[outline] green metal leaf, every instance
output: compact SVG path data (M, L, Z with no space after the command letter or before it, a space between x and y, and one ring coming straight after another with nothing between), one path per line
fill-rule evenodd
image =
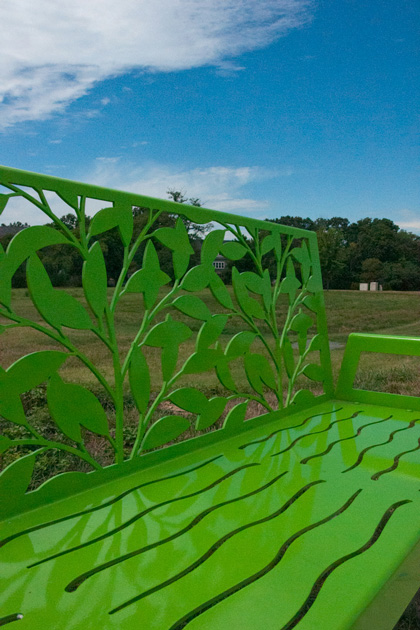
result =
M321 334L316 334L311 340L308 348L308 352L317 351L319 351L322 347L325 341L325 337Z
M250 271L242 272L241 276L247 288L252 292L259 295L263 295L263 278L259 275Z
M313 293L320 291L322 291L322 285L320 281L318 280L313 276L311 276L308 281L307 286L307 290Z
M210 399L205 410L198 418L195 425L196 430L202 430L206 429L215 423L220 417L224 411L227 404L227 400L222 397L215 397Z
M303 282L305 283L308 281L311 267L311 263L309 254L307 246L305 241L303 241L302 246L298 248L294 248L291 253L300 264L301 266L301 270Z
M219 380L222 385L227 389L233 391L237 391L237 387L234 381L229 368L228 360L226 359L225 361L219 360L216 366L216 373Z
M225 308L229 309L233 309L234 305L229 292L227 288L221 279L214 271L210 281L210 289L213 295L218 302Z
M146 412L149 403L150 395L150 371L146 360L140 348L136 347L133 351L131 358L129 370L129 381L132 395L138 410L143 414Z
M243 258L247 252L247 249L243 245L236 241L230 241L223 244L220 249L221 254L227 258L235 261Z
M0 454L1 454L5 452L12 446L13 442L8 437L0 435Z
M199 414L203 413L206 409L209 401L203 393L194 388L189 387L187 388L181 388L171 393L169 398L175 405L188 412Z
M264 255L273 249L275 245L275 238L273 234L270 234L264 238L261 244L261 255Z
M248 316L253 318L264 319L265 315L264 311L259 302L249 296L243 277L234 266L232 272L232 282L236 298L241 308Z
M13 423L22 426L27 426L28 423L26 418L21 400L18 394L10 385L7 381L2 381L0 384L0 416Z
M212 274L212 268L205 264L201 264L190 269L184 277L180 286L181 289L192 292L200 291L207 287L210 281Z
M181 279L185 273L187 271L191 254L190 253L173 251L173 263L174 275L176 279Z
M0 215L4 210L10 197L10 195L6 194L0 194Z
M188 295L178 297L175 301L174 299L173 305L176 309L190 317L201 320L206 321L211 317L211 313L205 303L201 299L196 296Z
M217 341L226 325L229 316L217 314L210 317L201 327L196 340L196 352L207 348Z
M263 277L253 272L245 272L241 274L241 278L242 277L247 288L254 293L262 296L263 298L264 305L267 311L270 309L272 297L271 290L271 281L268 269L263 272Z
M168 382L173 375L176 368L178 359L179 351L179 346L175 343L164 346L162 349L161 358L162 377L164 382Z
M92 310L96 316L101 317L107 305L107 273L103 253L99 242L96 242L90 249L86 260L83 265L82 280L84 292L87 300Z
M103 436L109 435L108 421L103 407L93 393L79 385L66 383L56 374L51 378L47 388L47 402L52 417L64 435L78 443L82 443L82 438L80 425L93 432Z
M161 446L175 439L190 428L190 423L185 417L173 415L169 415L159 419L159 420L152 425L146 434L143 444L143 449L146 450Z
M7 270L12 276L20 265L33 253L45 247L58 244L71 244L63 234L57 230L47 226L33 226L22 230L15 235L10 242L6 252L6 258L4 262L7 264Z
M291 400L291 404L296 404L308 406L313 405L316 400L316 398L313 393L308 390L300 389L302 390L297 391Z
M69 356L68 353L52 350L46 350L32 353L20 358L9 367L6 372L9 385L13 390L19 394L26 392L36 387L47 380L51 376L56 373Z
M191 337L192 333L191 329L183 323L174 321L169 314L165 321L158 324L153 327L145 338L144 343L145 345L155 347L160 347L162 348L169 345L179 345Z
M237 405L231 409L227 415L224 423L223 428L228 430L230 432L235 432L235 430L242 426L242 425L245 420L245 418L248 402L244 402Z
M86 310L79 301L69 294L62 290L55 290L43 265L35 253L29 259L27 263L27 281L32 300L35 306L43 318L51 325L56 328L62 325L70 328L79 329L92 329L92 322Z
M307 364L302 371L302 373L312 380L319 382L322 382L325 378L325 374L323 369L320 365L314 364Z
M303 302L306 307L313 312L318 313L321 309L322 307L320 298L319 294L314 295L312 294L313 295L308 295L304 298Z
M280 293L289 293L289 301L292 302L297 290L301 285L300 281L296 277L296 275L293 263L291 258L289 255L287 262L287 266L286 277L281 281L279 289Z
M183 374L191 374L202 373L214 369L220 359L220 353L216 350L210 349L206 349L192 354L186 362L183 370Z
M170 282L170 278L165 272L161 271L159 260L154 244L149 240L146 246L143 258L143 267L131 276L126 284L125 291L129 293L143 293L145 306L146 309L151 309L156 301L160 288Z
M179 216L173 229L168 227L157 229L153 235L158 241L173 251L183 252L184 248L186 247L190 249L192 254L193 251L189 241L188 233L182 220Z
M290 325L291 330L298 332L305 332L313 326L315 325L315 323L310 316L305 313L301 312L294 316Z
M231 338L225 350L225 355L231 360L243 355L249 351L250 346L256 337L256 333L248 331L242 331Z
M292 377L295 369L295 362L293 348L291 343L288 337L285 337L283 344L283 354L284 362L287 374L290 379Z
M26 492L32 477L36 456L36 452L17 459L0 474L0 498L1 502L7 501L9 510L21 502L23 496Z
M244 360L247 379L254 390L261 394L263 393L263 383L271 389L275 390L277 386L275 378L271 367L266 357L260 354L254 353L247 353Z
M120 233L122 244L127 247L130 244L133 232L133 216L131 204L116 203L113 207L105 208L96 213L92 219L89 230L88 239L94 236L117 227Z
M176 222L175 228L160 228L153 233L154 237L164 245L173 251L173 258L174 274L177 279L180 279L184 274L188 267L190 257L194 252L194 251L189 241L188 233L181 218L179 217Z
M216 257L219 253L223 244L226 231L224 230L213 230L206 236L203 242L201 250L201 262L206 265L211 265Z

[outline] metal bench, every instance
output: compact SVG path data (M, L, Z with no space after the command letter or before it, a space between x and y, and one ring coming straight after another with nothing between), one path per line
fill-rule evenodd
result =
M0 540L1 581L0 626L19 621L19 627L31 629L260 630L342 630L391 630L420 585L420 399L352 388L361 351L419 355L419 339L355 334L349 338L336 391L333 386L316 234L290 227L1 167L0 210L10 203L32 204L45 213L50 225L37 225L18 232L0 257L1 348L6 348L17 329L33 330L35 350L0 372L1 453L15 455L0 476L1 529ZM76 252L83 262L83 301L53 286L42 262L43 249L57 246ZM49 413L62 438L53 440L32 425L22 404L22 395L45 383ZM31 480L36 460L52 452L76 456L89 472L76 471L59 474L32 491ZM99 236L117 228L120 235L122 267L114 288L110 290ZM63 369L69 360L89 370L109 401L108 409L87 387L67 381ZM32 320L19 312L11 281L23 263L29 292L35 308ZM118 337L118 308L130 293L137 295L130 343ZM77 344L83 334L103 346L109 369L93 362ZM134 400L139 422L129 452L123 430L129 402ZM198 252L185 225L187 221L211 226ZM224 283L212 263L221 255L232 264L232 292ZM93 434L100 450L112 452L116 464L103 468L89 445ZM76 214L79 228L75 231L58 218L67 211ZM143 228L133 235L133 208L142 208ZM97 199L103 208L87 223L84 209ZM212 397L199 390L207 377L219 381ZM149 374L151 357L161 360L161 375ZM137 251L142 251L142 267L128 277ZM160 267L163 255L172 262L173 278ZM160 379L160 389L151 388L151 377ZM254 270L239 271L251 259Z

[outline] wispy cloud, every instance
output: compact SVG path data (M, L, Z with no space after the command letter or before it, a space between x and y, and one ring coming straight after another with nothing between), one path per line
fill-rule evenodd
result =
M394 221L401 229L413 232L420 235L420 213L407 209L402 209L396 216L401 217L401 221L399 218L394 219Z
M250 184L282 176L291 175L289 171L280 172L255 166L232 167L226 166L211 166L206 168L186 169L179 169L172 165L152 164L141 167L132 167L114 157L102 158L97 159L93 170L88 176L88 181L103 186L120 189L160 198L167 198L167 189L173 189L183 191L188 197L199 198L204 206L218 210L236 213L257 215L261 217L266 215L269 204L265 201L252 198L246 194L246 187Z
M166 199L168 189L180 190L189 197L200 199L202 205L212 209L241 214L250 214L255 218L265 219L270 210L270 204L266 200L256 199L249 194L248 185L280 177L287 177L292 173L288 170L276 171L254 166L231 167L227 166L212 166L205 168L183 169L167 164L150 164L140 167L128 164L118 156L103 156L96 159L90 171L75 176L76 179L109 188L118 189L154 197ZM47 222L46 216L18 196L10 200L1 218L1 222L25 221L31 224L38 224ZM68 207L51 192L50 201L55 212L60 216L68 212ZM103 205L99 202L91 201L88 204L88 213L93 214Z
M118 0L72 0L68 2L52 2L48 0L16 0L0 3L0 21L4 26L0 43L0 125L4 128L20 121L42 119L65 109L68 104L84 95L99 81L137 69L149 72L163 72L176 71L212 64L227 72L237 68L231 60L243 52L266 46L292 29L302 26L311 19L312 0L194 0Z

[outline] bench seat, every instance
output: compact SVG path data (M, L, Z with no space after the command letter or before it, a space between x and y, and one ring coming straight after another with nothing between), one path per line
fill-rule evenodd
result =
M328 630L392 628L417 589L420 578L419 560L420 512L420 412L331 400L311 409L259 427L110 481L97 485L70 497L8 519L1 525L2 599L3 625L23 614L18 628L110 629L191 630L271 629Z

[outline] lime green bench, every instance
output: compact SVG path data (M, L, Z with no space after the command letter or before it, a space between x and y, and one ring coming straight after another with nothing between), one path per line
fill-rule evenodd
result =
M0 559L1 565L0 626L17 622L22 629L45 629L267 630L391 630L420 585L420 399L354 389L354 380L361 352L420 355L419 339L354 334L349 338L336 391L333 385L316 235L308 231L1 167L0 208L33 206L44 213L45 222L19 231L0 255L0 350L34 350L0 369L0 444L4 469L0 476ZM71 292L53 286L46 268L48 255L77 257L82 269L82 288ZM61 455L81 463L77 470L58 474L34 489L38 462ZM44 427L34 422L24 396L42 385L50 418ZM106 243L120 247L121 270L113 288L107 288ZM33 309L23 308L22 292L11 288L14 276L25 273ZM225 285L212 263L225 259L232 273L232 290ZM131 306L122 331L120 312L128 299ZM190 223L208 228L201 239L194 236ZM77 228L59 218L70 211L77 220ZM86 387L86 373L94 386Z

